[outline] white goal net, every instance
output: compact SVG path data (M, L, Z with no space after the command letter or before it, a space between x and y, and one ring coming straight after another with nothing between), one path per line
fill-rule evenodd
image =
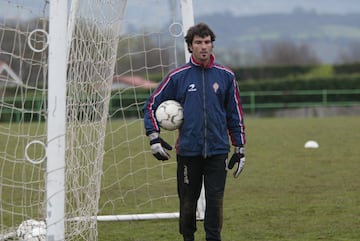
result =
M142 117L142 109L146 99L157 85L158 81L170 70L176 67L179 62L184 63L183 37L179 8L179 1L129 1L127 7L122 25L122 34L120 38L111 102L110 118L108 123L107 144L105 153L99 215L100 220L113 220L144 219L158 217L176 217L178 213L171 213L178 210L176 190L176 177L175 152L172 152L172 159L167 162L158 162L149 151L149 142L144 132ZM175 144L175 132L163 132L164 137L173 145ZM170 212L165 216L163 212Z
M65 240L97 240L97 221L150 219L155 218L176 218L178 207L176 188L176 172L175 151L171 152L171 161L159 162L151 155L148 140L143 130L142 108L147 98L167 72L185 61L183 32L185 27L182 18L184 11L183 3L192 1L166 0L94 0L68 1L66 16L67 25L66 44L67 48L62 50L66 55L66 77L64 133L58 132L50 122L61 100L52 97L48 87L55 84L49 77L49 64L58 61L48 48L54 37L48 34L51 23L51 0L0 0L0 217L0 240L18 240L18 227L27 220L48 221L52 201L48 195L54 190L48 190L50 157L48 146L58 138L64 138L66 144L64 148L64 211L63 216ZM163 132L162 136L174 146L177 132ZM54 109L48 109L51 98L57 102ZM188 20L193 18L191 10ZM52 137L48 135L51 126Z
M47 38L46 34L49 27L48 17L49 11L48 4L44 1L29 1L29 6L21 5L19 1L6 1L0 0L0 9L0 217L0 240L6 240L15 237L17 227L24 221L30 219L45 220L45 171L46 167L45 154L46 133L47 85Z

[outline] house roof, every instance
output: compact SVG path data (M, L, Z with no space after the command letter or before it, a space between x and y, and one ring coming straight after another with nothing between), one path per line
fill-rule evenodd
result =
M157 87L158 83L155 82L150 80L144 79L143 77L137 76L127 76L115 75L113 78L113 82L112 89L118 89L130 87L139 87L147 89L153 89ZM9 67L7 63L0 61L0 85L13 85L17 84L22 85L22 81L18 75Z

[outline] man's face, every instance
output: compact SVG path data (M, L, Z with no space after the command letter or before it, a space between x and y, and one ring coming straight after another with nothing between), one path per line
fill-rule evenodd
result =
M207 63L209 60L212 52L213 44L212 46L211 36L207 36L203 37L203 38L197 35L195 35L192 42L192 45L190 46L190 50L192 50L192 54L197 61L203 63Z

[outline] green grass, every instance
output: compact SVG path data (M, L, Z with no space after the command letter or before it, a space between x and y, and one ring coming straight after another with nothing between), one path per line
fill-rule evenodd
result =
M223 241L311 241L315 240L338 241L360 241L360 222L360 116L354 117L310 118L246 118L247 143L246 148L247 163L244 171L237 180L229 173L227 182L224 205ZM100 214L122 214L148 212L173 212L177 210L175 171L175 151L170 152L173 158L163 166L150 154L147 139L143 137L142 121L128 120L126 127L123 122L111 122L114 132L106 138L106 154L104 160L103 176L100 203ZM178 230L178 223L176 219L162 220L118 222L98 222L99 241L172 241L181 240ZM0 151L6 145L19 162L15 169L1 162L3 179L12 177L21 171L20 180L34 179L34 172L38 180L43 180L42 176L44 165L39 166L39 170L31 171L31 164L21 165L23 147L14 148L20 144L13 142L16 135L9 139L0 136ZM11 192L4 186L2 190L2 208L11 208L3 205L21 200L20 191L7 196L3 194ZM308 140L317 140L320 145L320 149L304 149L304 143ZM205 240L203 222L199 221L195 240ZM174 144L174 133L162 133L163 138ZM38 130L26 125L24 130L29 133ZM173 196L169 200L156 198L164 194ZM25 188L33 188L38 183L29 182ZM29 198L39 197L28 192ZM5 223L10 217L3 216L2 219ZM30 207L27 213L34 214ZM18 205L19 212L23 209ZM28 143L24 140L21 145Z
M278 119L274 118L264 119L246 118L247 143L246 148L247 159L246 168L239 178L235 179L229 174L226 189L224 207L223 241L249 241L254 240L269 241L273 240L298 241L324 240L329 241L354 241L360 239L359 227L360 223L360 146L360 117L338 117L334 118ZM158 240L163 241L181 240L178 230L177 220L155 220L150 221L114 222L102 222L98 223L99 233L99 240L150 241ZM317 140L320 145L320 149L307 149L303 147L306 140ZM195 240L204 240L203 222L199 221Z

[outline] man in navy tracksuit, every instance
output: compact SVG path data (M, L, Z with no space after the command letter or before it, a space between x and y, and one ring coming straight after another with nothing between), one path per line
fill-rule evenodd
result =
M159 160L167 160L171 157L164 149L172 150L171 146L160 137L160 128L155 116L155 111L159 104L170 99L178 101L182 105L184 112L184 120L182 125L179 129L179 136L176 144L177 154L177 172L178 194L180 202L180 212L179 229L185 240L194 240L194 234L196 230L196 213L197 203L203 183L205 188L206 206L204 222L204 226L206 233L206 240L221 240L221 234L223 214L223 199L227 170L232 168L236 163L235 178L239 175L245 165L245 142L244 123L241 102L238 87L234 73L229 69L216 63L212 52L215 35L211 29L203 22L190 28L185 38L189 52L192 54L189 62L183 66L171 71L163 80L144 105L144 123L147 134L150 140L152 154ZM228 155L230 148L229 135L235 150L229 162Z

